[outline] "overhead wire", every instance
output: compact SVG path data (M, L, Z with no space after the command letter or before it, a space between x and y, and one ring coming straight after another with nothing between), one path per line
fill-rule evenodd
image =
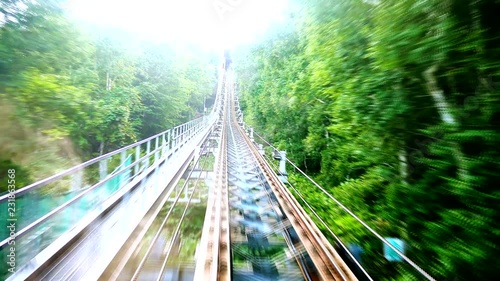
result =
M372 233L376 237L391 249L402 258L423 276L428 280L435 281L435 279L429 274L414 262L398 249L390 243L377 232L345 206L337 199L327 191L315 181L299 168L297 165L287 158L285 159L290 165L307 179L321 191L332 200L346 212L360 223L364 227ZM254 131L253 134L260 138L262 141L272 148L277 151L278 149Z
M356 265L370 281L373 281L373 279L358 261L352 254L338 236L334 234L334 233L331 229L322 218L318 215L314 209L305 199L298 189L295 188L290 182L286 182L290 188L292 188L302 201L315 216L323 225L334 238L346 252ZM267 156L264 156L268 161L273 168L278 169L277 165L272 163L271 159Z

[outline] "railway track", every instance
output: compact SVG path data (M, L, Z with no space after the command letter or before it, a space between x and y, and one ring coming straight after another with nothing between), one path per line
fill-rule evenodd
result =
M199 149L190 155L165 191L156 201L101 275L98 280L238 280L274 280L278 278L292 280L357 280L327 240L298 203L265 160L252 140L238 123L234 95L234 84L230 70L225 73L219 85L218 101L215 106L219 119L199 144ZM199 223L198 245L189 259L180 258L184 246L184 230L186 222L201 218L201 212L197 217L191 213L197 206L192 203L200 197L198 208L205 205L203 224ZM207 190L200 178L204 171L211 170L211 162L213 166L212 182ZM215 161L209 156L213 153ZM206 196L201 200L201 193Z
M214 185L210 188L204 225L202 236L199 247L200 253L197 258L197 262L194 280L231 280L230 271L230 258L229 217L227 175L227 136L226 131L228 114L227 109L228 104L227 96L228 84L225 76L224 79L224 93L221 97L221 103L220 118L216 126L216 130L219 140L214 170L215 176Z
M194 268L194 252L189 261L178 258L183 245L183 229L190 220L196 220L193 210L200 207L204 210L205 199L201 199L206 192L206 187L203 175L208 174L211 158L210 136L203 143L198 153L202 156L192 158L189 165L170 190L169 194L163 197L156 206L152 208L151 213L146 216L143 221L99 279L106 280L192 280L192 272ZM197 201L198 206L192 202Z
M233 264L233 257L245 255L236 249L230 249L231 245L232 233L240 231L247 237L248 241L243 241L248 246L251 239L257 236L262 236L262 228L272 233L281 235L288 257L263 259L250 256L246 256L254 271L258 268L260 274L248 275L246 280L256 280L260 278L266 281L266 276L286 278L287 274L285 267L293 258L301 276L294 275L293 280L358 280L336 252L325 237L308 216L267 163L241 126L237 122L234 100L234 83L229 69L225 76L223 102L221 116L218 126L220 137L215 173L216 181L210 193L204 227L204 231L200 245L201 254L198 256L196 272L194 280L229 280L237 275L230 269ZM258 199L252 197L249 204L254 204L258 201L267 199L269 208L274 209L273 213L278 213L274 222L272 216L267 224L261 219L262 211L252 210L253 206L246 208L232 206L228 201L231 190L239 189L238 183L228 182L228 174L234 177L236 172L233 168L239 165L247 170L242 177L249 177L245 180L256 180L260 189ZM239 213L257 220L247 224L246 230L233 222L232 214L234 210L239 208ZM271 224L282 225L287 222L291 227L283 227L273 230ZM265 236L260 242L269 243ZM257 208L265 209L265 204ZM263 263L268 268L261 268ZM245 279L242 274L239 279Z
M110 263L102 266L102 271L92 279L107 280L208 280L290 280L357 280L353 274L266 161L252 140L238 122L237 103L231 67L220 78L214 113L219 119L196 143L196 150L190 152L176 171L168 185L154 202L131 233L124 244L118 247ZM99 239L107 229L113 229L117 220L101 220L107 223L107 228L98 219L82 235L81 239L61 250L62 254L49 266L33 275L49 280L81 279L89 275L72 261L75 257L86 256L85 263L93 263L87 258L100 248L82 245ZM191 228L199 236L190 238L196 247L189 247L185 245L187 235L184 231L186 224L199 219L198 230ZM205 186L203 175L212 170L212 182ZM139 190L132 192L127 198L137 193L134 200L138 205ZM129 214L133 217L133 210L129 210L122 216L114 215L123 219ZM151 177L149 185L157 184L160 179ZM111 211L106 216L111 216L115 213ZM82 253L83 249L92 252ZM157 178L163 174L156 173ZM197 215L195 209L201 210Z

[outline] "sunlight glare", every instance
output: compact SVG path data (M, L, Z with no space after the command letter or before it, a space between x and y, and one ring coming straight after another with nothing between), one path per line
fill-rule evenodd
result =
M194 43L210 48L220 49L233 47L237 45L250 42L264 32L272 23L282 21L288 0L276 0L272 1L260 0L145 0L138 1L130 0L70 0L67 9L71 17L97 27L114 28L127 31L155 41L176 41Z

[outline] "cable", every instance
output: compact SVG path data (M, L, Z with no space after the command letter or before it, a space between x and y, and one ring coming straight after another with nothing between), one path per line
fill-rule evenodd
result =
M132 280L137 280L144 265L151 252L163 229L167 222L167 221L171 214L179 199L187 185L188 181L189 180L186 180L183 185L183 186L180 191L177 195L174 202L173 203L166 215L165 218L160 226L158 231L153 238L146 252L133 275L131 279ZM189 178L194 170L194 169L200 160L200 158L199 157L190 172L188 176L188 178Z
M321 218L314 210L312 206L308 203L302 195L299 190L297 190L290 182L286 182L296 193L304 203L315 216L326 228L330 233L342 247L348 254L349 256L355 263L365 275L369 280L374 281L371 277L362 266L354 257L352 254L344 244L334 233L331 229ZM279 167L275 164L271 164L273 162L271 161L270 161L269 157L265 156L268 161L273 167L273 168L277 169Z
M296 165L287 158L287 162L291 165L326 195L338 205L345 211L360 223L374 235L380 240L394 251L415 269L427 279L434 281L436 280L414 262L405 255L374 230L339 201L311 178ZM261 136L254 132L259 138L271 147L276 150L278 149L272 145L268 142Z

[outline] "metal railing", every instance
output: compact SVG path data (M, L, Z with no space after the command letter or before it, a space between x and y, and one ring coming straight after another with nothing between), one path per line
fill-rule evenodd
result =
M435 279L407 256L399 249L371 227L364 221L348 208L344 205L324 188L315 181L297 166L297 165L287 158L286 162L290 165L301 175L316 187L321 192L325 195L356 221L361 224L363 228L367 229L375 238L381 241L384 245L388 247L414 270L418 274L420 274L423 279L434 281ZM340 247L342 247L351 260L358 268L361 273L365 276L367 280L374 280L367 271L355 257L348 248L334 232L326 222L319 215L309 203L306 196L302 194L299 187L294 186L288 182L286 184L289 186L290 190L293 190L297 197L301 199L304 204L317 219L337 242ZM252 135L255 134L261 141L263 143L273 149L273 151L278 151L278 149L261 136L252 130ZM273 160L267 157L266 159L272 166ZM275 165L273 165L275 170L279 172L279 168ZM259 143L253 142L257 145Z
M180 125L143 140L90 160L42 180L19 189L12 193L0 195L0 209L5 210L0 216L6 216L8 208L14 207L14 215L0 218L16 227L0 231L0 252L6 255L14 242L16 246L16 268L20 268L27 262L36 256L61 236L75 228L87 214L99 209L103 203L114 195L136 177L153 169L177 152L183 146L196 136L203 132L215 122L216 112ZM4 266L0 266L0 273L4 273Z

